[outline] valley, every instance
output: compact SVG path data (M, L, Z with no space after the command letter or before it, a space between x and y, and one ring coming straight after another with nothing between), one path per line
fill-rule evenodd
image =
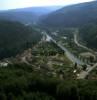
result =
M40 30L40 32L42 36L41 40L34 46L23 51L23 53L15 55L17 56L15 57L7 58L1 61L1 63L10 64L19 64L24 63L28 65L33 67L33 70L41 71L42 72L47 71L46 75L47 74L53 77L59 77L63 79L69 79L67 78L74 79L82 79L87 78L87 77L90 73L93 70L97 67L96 60L97 59L95 55L93 54L96 54L93 50L79 43L77 39L77 34L76 29L68 28L70 29L59 30L47 33L46 31L43 31L39 29L36 30ZM84 53L84 56L80 56L83 55ZM60 33L61 32L63 33ZM63 38L64 37L66 38ZM59 73L61 74L58 74Z
M0 10L0 100L97 100L97 1L91 1L79 3L68 3L72 5L65 6L61 5L51 5L54 1L51 1L50 7L44 4L44 6L33 6L22 7L14 9ZM33 0L33 4L35 1Z

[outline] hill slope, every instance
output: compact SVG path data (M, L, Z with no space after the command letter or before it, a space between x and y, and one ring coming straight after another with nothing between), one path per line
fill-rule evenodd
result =
M5 11L1 11L0 14L0 19L9 20L14 21L18 21L24 23L36 23L37 22L39 17L45 14L47 14L60 8L60 6L50 6L48 7L34 7L24 8L9 10Z
M0 58L2 58L16 55L16 54L21 52L25 49L33 44L37 43L41 38L41 34L37 31L36 30L31 28L31 27L24 26L24 25L17 22L4 21L0 21Z
M93 24L89 24L84 26L79 29L80 36L82 37L82 38L86 43L88 47L95 48L97 51L97 23Z
M52 13L51 13L43 18L41 24L45 26L58 27L65 27L63 26L68 27L72 27L81 26L88 23L95 22L97 19L97 1L93 1L93 2L84 3L70 6L65 7Z

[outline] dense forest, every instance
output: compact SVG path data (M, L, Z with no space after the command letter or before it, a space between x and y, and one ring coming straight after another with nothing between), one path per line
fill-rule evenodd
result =
M21 52L25 49L32 46L32 44L34 45L36 43L41 39L41 35L40 32L33 28L28 26L26 26L20 23L16 22L4 21L0 21L0 59L4 58L5 57L15 56L16 54Z
M0 68L0 100L97 100L97 80L63 80L49 76L46 75L46 73L43 73L39 71L33 71L33 66L29 66L25 64L16 64L12 65L8 65L10 66L4 68Z
M79 29L80 35L86 43L88 47L95 48L97 49L97 23L90 23L92 24L85 25Z
M78 4L67 6L60 9L45 16L44 15L41 21L41 25L49 27L61 27L59 28L66 27L76 27L80 26L79 27L89 23L97 21L97 1L95 0L96 1L89 2Z

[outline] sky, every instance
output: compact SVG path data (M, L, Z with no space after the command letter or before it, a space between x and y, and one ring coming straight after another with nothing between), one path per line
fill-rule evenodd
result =
M47 6L60 5L67 6L68 5L80 3L85 2L92 1L94 0L0 0L0 10L14 9L19 8L31 7L40 6Z

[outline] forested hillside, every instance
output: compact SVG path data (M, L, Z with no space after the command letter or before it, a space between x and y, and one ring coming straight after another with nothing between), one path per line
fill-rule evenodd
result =
M0 12L0 100L97 100L97 59L96 52L93 50L97 51L97 0L90 2L74 5L68 6L56 11L54 11L60 7L40 8L35 9L31 8L27 8L4 11ZM88 49L88 47L91 48L92 49ZM47 16L42 16L45 15Z
M97 1L92 1L94 2L90 2L79 4L68 6L58 10L47 15L43 17L41 23L43 26L52 27L62 27L60 28L65 27L75 27L84 26L82 25L97 21Z
M0 100L97 100L97 80L64 80L66 79L62 80L57 78L54 78L50 76L45 75L46 73L42 74L44 73L40 71L33 71L33 66L28 66L24 64L19 65L17 64L13 65L10 65L5 68L0 68Z
M23 24L16 22L4 21L0 21L0 58L6 57L13 56L20 52L26 48L28 48L28 47L33 45L31 44L34 44L40 40L41 38L41 34L33 28L32 27L24 26Z
M33 24L31 23L36 24L40 17L41 16L52 12L62 7L60 6L47 6L45 7L33 7L23 8L10 10L0 11L0 19L3 20L1 19L5 20L16 21L26 24Z
M89 24L84 26L79 29L80 35L86 43L88 47L95 48L97 49L97 23L92 23L94 24Z

